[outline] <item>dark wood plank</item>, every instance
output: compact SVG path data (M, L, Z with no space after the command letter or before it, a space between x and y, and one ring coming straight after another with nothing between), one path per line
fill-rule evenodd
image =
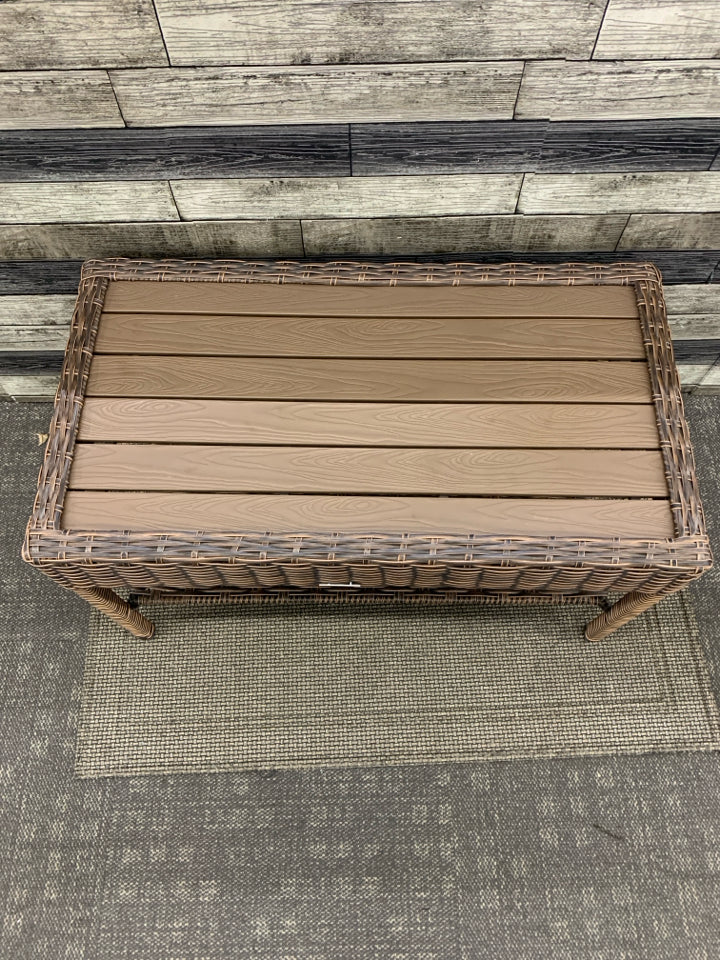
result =
M329 532L483 534L490 536L584 537L620 537L662 539L673 536L674 528L668 500L639 500L489 499L425 497L351 497L159 493L135 493L68 491L61 521L62 528L79 531L86 530L177 531L182 517L182 529L189 531L288 532Z
M3 181L84 180L122 180L289 176L350 176L350 165L348 129L345 125L317 125L280 126L123 129L97 130L91 138L79 130L7 131L0 133L0 169Z
M82 260L0 260L0 296L13 295L66 294L77 293Z
M636 317L637 313L635 294L630 286L606 285L549 286L534 284L516 285L445 285L423 284L396 286L257 283L218 283L212 284L172 281L112 281L103 302L106 312L180 313L330 317L351 316L404 317L455 316L580 318L585 317Z
M95 344L95 354L110 353L283 357L472 358L645 359L645 354L638 319L470 318L349 318L206 316L163 314L124 314L104 313Z
M536 169L540 157L546 121L486 121L372 124L352 124L351 133L353 174L358 176L427 173L525 172Z
M555 447L572 448L601 447L658 448L659 440L653 405L509 404L460 404L320 403L208 400L111 399L90 397L85 402L79 428L80 441L144 441L158 443L314 444L361 446Z
M80 490L278 492L344 494L383 493L393 494L514 495L550 496L667 498L668 494L661 451L595 450L492 450L433 448L381 449L305 446L287 447L120 444L79 444L75 449L69 487Z
M698 171L710 169L714 157L720 147L720 121L700 119L675 120L593 121L555 122L546 124L544 139L536 170L549 173L571 172Z
M11 374L41 374L46 375L59 374L62 366L64 351L38 349L40 350L14 350L0 351L0 374L4 375Z
M720 147L720 121L701 119L664 120L547 122L543 120L374 124L351 125L353 172L357 175L498 172L564 172L709 170Z
M194 357L141 357L121 355L100 355L93 358L87 389L87 396L331 400L486 401L645 403L650 401L649 377L646 363L618 361L502 361L352 360Z

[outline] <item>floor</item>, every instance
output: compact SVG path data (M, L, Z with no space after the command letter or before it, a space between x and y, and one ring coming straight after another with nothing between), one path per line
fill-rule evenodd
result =
M0 533L0 729L1 827L5 849L0 872L0 956L21 960L291 960L539 960L715 960L720 954L720 758L713 753L202 776L179 776L73 781L74 736L88 614L86 606L20 562L19 551L50 412L49 405L0 403L2 529ZM720 543L720 500L715 481L720 465L720 398L693 396L686 401L711 534ZM720 573L713 571L694 587L697 614L716 689L720 696Z

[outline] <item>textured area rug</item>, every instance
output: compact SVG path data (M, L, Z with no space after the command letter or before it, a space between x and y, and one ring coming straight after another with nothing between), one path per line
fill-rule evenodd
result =
M136 640L93 612L86 658L75 772L82 777L293 767L384 764L711 749L720 748L720 719L699 645L691 602L685 593L670 598L598 645L583 640L583 626L599 609L591 604L543 607L486 606L471 603L327 603L298 599L259 604L156 603L143 608L158 626L151 641Z

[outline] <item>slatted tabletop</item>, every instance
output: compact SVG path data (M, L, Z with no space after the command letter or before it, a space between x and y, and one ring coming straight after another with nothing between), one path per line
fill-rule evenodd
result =
M663 539L675 533L634 287L617 285L392 286L248 283L236 284L112 280L105 294L62 513L62 527L73 530L204 531L471 533L490 536Z

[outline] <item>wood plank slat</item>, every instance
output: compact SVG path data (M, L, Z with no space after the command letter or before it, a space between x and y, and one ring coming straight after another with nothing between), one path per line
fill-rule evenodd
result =
M718 0L614 0L609 0L593 55L595 59L606 60L704 58L720 58L720 34L718 30Z
M720 213L685 213L651 214L631 214L618 244L618 250L623 251L629 248L658 247L676 250L689 249L711 249L720 247Z
M121 127L125 125L106 70L35 70L31 71L10 71L0 73L0 129L17 129ZM12 5L4 3L2 7L6 10Z
M633 361L376 360L135 356L123 355L98 355L93 358L85 395L89 396L255 399L454 401L501 401L603 403L649 403L651 398L647 364Z
M0 183L0 223L32 224L61 223L176 221L180 219L168 181L133 181L87 182L78 181L65 183Z
M89 397L85 401L79 427L79 440L165 443L312 444L359 446L558 447L584 448L588 447L659 448L659 438L653 405L513 404L461 404L342 403L102 398Z
M473 61L546 57L590 58L604 7L593 0L515 0L511 6L504 0L486 0L482 3L469 5L463 0L386 0L361 7L345 0L247 0L239 10L234 0L213 0L211 8L194 0L155 0L172 64L187 65L338 63L376 63L469 60Z
M103 313L95 345L95 354L129 354L302 357L453 358L504 358L645 359L645 354L638 319L625 318L440 318L429 316L421 318L274 317L137 313L129 314Z
M515 499L418 497L265 495L91 492L70 490L66 495L61 522L63 529L79 531L125 530L130 531L177 531L180 516L187 532L329 532L446 534L539 537L618 537L664 539L675 534L668 500Z
M661 451L593 450L493 450L432 448L378 449L343 447L283 447L80 443L75 448L69 486L79 490L169 491L213 491L358 494L362 493L484 495L499 496L668 497Z
M637 303L631 286L611 285L546 286L538 284L504 285L458 285L422 284L397 286L259 283L195 283L175 281L111 281L104 302L105 312L123 312L301 316L419 317L438 316L585 318L637 317Z
M607 62L536 61L527 63L514 115L519 119L578 120L600 119L609 120L655 118L717 118L718 84L720 80L720 61L704 60L650 60Z
M375 64L341 64L310 66L241 66L170 68L110 71L113 88L128 127L148 127L249 124L340 123L382 121L512 119L523 67L522 61L499 60L491 62L454 62Z

